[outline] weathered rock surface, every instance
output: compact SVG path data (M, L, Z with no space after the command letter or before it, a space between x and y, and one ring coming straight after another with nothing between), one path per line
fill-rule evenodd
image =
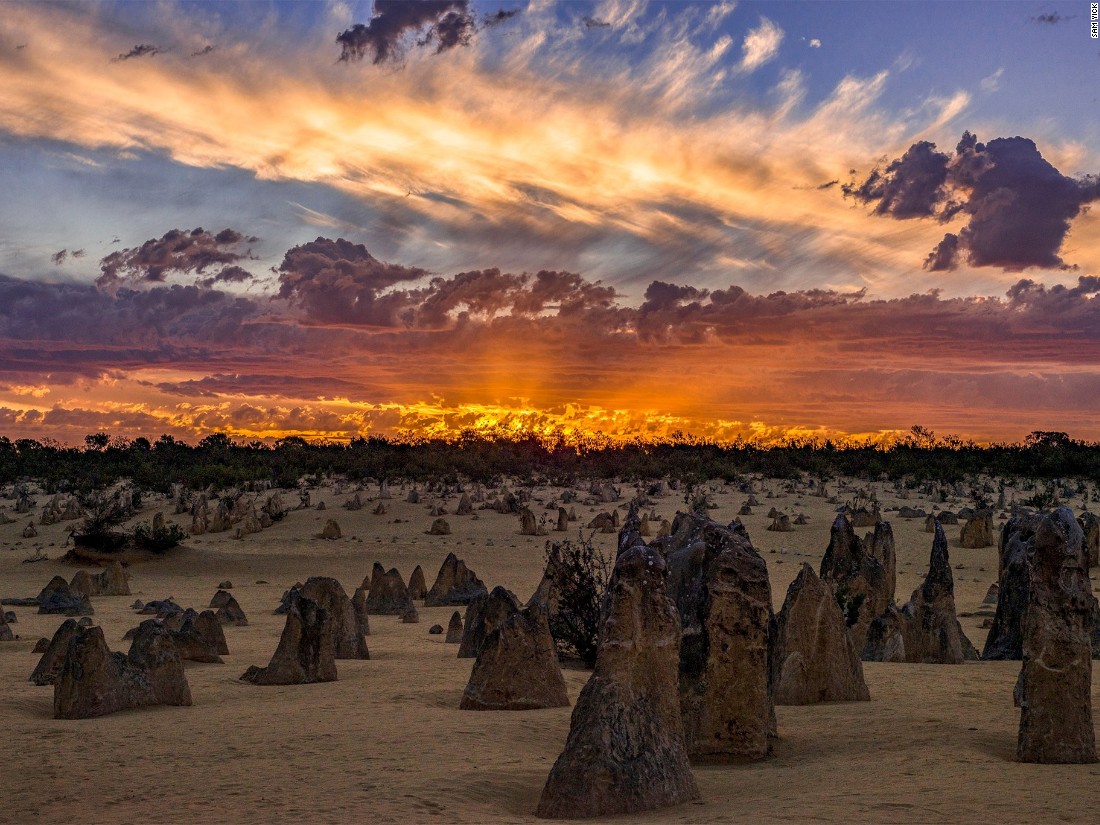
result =
M566 745L550 773L535 814L544 818L577 818L641 812L697 799L699 795L687 755L678 696L679 618L675 605L665 592L665 563L659 552L638 545L618 558L610 587L607 616L603 623L595 670L577 700Z
M974 513L972 517L962 526L960 533L960 546L964 548L982 548L994 545L993 515L991 510L981 509Z
M445 643L450 644L460 644L463 637L463 621L462 616L458 611L454 611L449 621L446 632Z
M686 746L690 756L712 760L765 758L770 754L776 730L773 695L771 653L774 619L767 568L738 521L726 527L699 513L677 515L670 539L658 545L667 555L670 596L674 597L682 624L679 672L679 691Z
M982 658L986 660L1018 660L1022 658L1023 644L1023 621L1029 601L1030 581L1030 566L1029 557L1035 529L1035 516L1019 515L1007 520L1001 530L999 553L999 576L997 604L991 627L982 652Z
M361 586L355 590L351 600L357 619L360 634L364 636L370 636L369 619L369 613L367 609L367 591Z
M1028 604L1023 624L1023 664L1013 696L1021 711L1016 757L1023 762L1056 763L1091 763L1097 761L1091 706L1091 634L1098 603L1091 591L1083 533L1070 511L1064 507L1036 517L1029 559L1030 582Z
M370 659L366 641L360 629L360 622L353 605L339 581L330 577L309 577L299 592L302 596L317 603L320 608L327 613L332 626L333 654L336 659Z
M777 617L773 661L774 703L782 705L800 705L821 702L866 701L870 699L861 662L834 594L821 580L807 563L803 563L799 574L789 587L784 604Z
M427 532L431 535L451 535L451 529L449 524L444 518L436 518Z
M58 627L29 678L36 685L41 686L55 684L62 670L67 652L69 641L75 636L78 625L76 620L71 618L66 620Z
M233 595L224 590L218 590L210 601L209 607L216 610L216 617L220 624L239 626L248 626L248 620L243 610Z
M159 704L187 706L193 704L181 659L165 628L154 621L134 639L127 655L109 651L101 627L76 628L68 643L63 665L54 687L54 717L61 719L76 719L96 717L126 709Z
M497 628L511 615L519 609L519 602L515 595L501 586L497 586L487 595L483 595L472 600L467 607L458 654L458 658L475 658L483 641L491 632Z
M55 576L38 595L39 614L53 614L69 616L89 616L95 614L87 594L74 592L63 578L59 576Z
M894 594L890 575L886 567L855 534L851 522L841 513L832 525L829 545L822 560L818 575L837 593L838 602L842 602L852 638L857 650L861 650L865 647L867 631L871 622L885 611L887 606L893 604Z
M909 601L898 610L892 605L870 625L863 654L864 660L936 664L958 664L979 659L977 652L963 631L957 617L954 596L953 577L949 561L947 540L941 525L936 521L928 572L922 585L914 591Z
M426 583L425 575L422 568L418 563L410 576L408 587L408 591L409 597L415 600L420 600L425 598L428 590Z
M73 592L93 596L105 596L130 595L128 577L120 563L116 561L100 572L93 574L86 571L78 571L70 583L70 588Z
M453 552L448 554L440 569L434 584L425 597L425 606L465 605L477 596L488 592L483 582Z
M396 567L386 571L379 562L374 562L369 583L365 580L361 586L367 591L366 608L368 614L401 616L413 604L408 590Z
M537 606L514 612L483 639L459 708L466 710L523 710L568 706L569 700L545 610Z
M314 601L301 595L295 587L291 593L285 626L277 648L268 666L264 668L252 666L242 675L241 680L259 685L298 684L333 681L337 678L333 621L328 612Z

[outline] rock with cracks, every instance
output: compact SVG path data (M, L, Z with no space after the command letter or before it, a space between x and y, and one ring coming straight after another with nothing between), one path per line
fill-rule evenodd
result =
M891 605L869 627L863 658L868 661L887 661L932 664L958 664L979 659L977 652L963 631L957 617L954 596L953 577L949 561L947 540L941 525L936 521L928 572L921 586L914 591L909 601L899 609Z
M545 610L536 605L513 613L482 640L471 675L459 706L464 710L524 710L568 706L569 700Z
M468 568L463 560L458 559L453 552L448 554L440 569L434 584L425 597L425 606L430 607L437 606L466 605L479 595L487 593L487 589L483 582Z
M699 794L686 751L678 695L679 619L675 604L665 592L666 565L659 551L637 545L618 558L609 590L607 615L603 623L595 671L582 690L573 711L566 745L551 771L536 810L537 816L551 818L580 818L642 812L697 799Z
M803 563L799 574L789 587L784 604L777 617L773 662L774 700L779 705L802 705L823 702L866 701L870 699L859 654L855 647L834 593L825 585L808 564Z
M315 601L302 595L296 587L291 592L285 626L277 648L268 666L263 668L252 666L242 675L241 680L260 685L302 684L337 680L335 660L334 623L328 612Z
M151 620L135 638L127 654L109 651L101 627L77 627L69 640L61 671L54 686L54 717L60 719L79 719L96 717L127 709L160 704L180 706L190 706L192 701L182 662L166 628Z
M1070 511L1063 507L1037 517L1031 544L1029 600L1023 626L1023 664L1013 697L1021 710L1017 749L1018 761L1044 763L1091 763L1097 761L1091 706L1091 631L1098 603L1091 590L1083 532Z

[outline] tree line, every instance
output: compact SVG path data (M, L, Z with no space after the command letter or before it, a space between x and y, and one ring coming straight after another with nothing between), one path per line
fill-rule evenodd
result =
M98 489L125 477L140 489L168 493L173 482L192 488L222 489L257 482L292 488L301 479L340 475L350 479L467 480L489 482L508 476L567 484L578 478L636 479L661 477L685 480L720 479L733 480L747 473L794 478L806 473L824 479L843 476L956 482L979 473L1043 479L1078 477L1100 484L1100 443L1078 440L1060 432L1034 431L1019 443L981 445L952 436L941 437L919 425L891 446L835 443L829 440L795 439L764 446L743 441L720 443L681 434L663 441L615 441L596 435L583 440L556 435L463 432L451 438L359 437L347 442L310 442L294 435L272 442L237 442L224 433L210 434L193 445L165 434L153 442L143 437L128 439L103 433L88 434L82 446L65 446L53 441L0 437L0 484L32 479L44 484L47 491Z

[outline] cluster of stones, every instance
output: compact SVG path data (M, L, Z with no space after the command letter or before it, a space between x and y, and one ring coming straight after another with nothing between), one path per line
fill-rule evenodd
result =
M279 493L272 493L259 506L255 498L246 499L241 495L219 498L212 513L209 506L206 494L196 495L192 501L190 511L192 518L190 531L191 535L225 532L233 528L235 537L239 539L269 527L286 516L287 510Z

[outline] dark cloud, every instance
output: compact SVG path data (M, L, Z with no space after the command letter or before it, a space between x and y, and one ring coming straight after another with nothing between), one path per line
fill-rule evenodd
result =
M250 275L235 263L249 258L249 251L245 245L257 242L258 238L227 228L214 235L200 227L193 230L172 229L159 239L150 239L139 247L121 249L103 258L100 263L101 274L96 283L101 287L112 288L124 282L163 282L170 273L203 273L208 269L217 267L218 271L207 283L245 281Z
M67 249L63 249L51 255L51 260L54 264L59 266L63 264L67 258L69 253Z
M207 55L215 51L216 47L213 45L207 45L199 50L192 52L190 56L193 58Z
M586 29L601 28L608 28L611 26L610 22L590 16L586 16L582 18L582 23Z
M151 44L137 44L128 53L121 53L115 58L110 62L119 62L147 56L152 57L165 51Z
M533 316L555 309L559 317L574 316L587 309L610 309L616 296L614 289L572 273L543 270L534 275L505 273L496 268L463 272L447 277L430 277L427 270L380 262L362 245L343 240L319 239L289 250L277 270L280 278L279 296L302 308L311 323L430 329L439 329L467 323L472 317L491 318L501 314Z
M374 65L391 61L398 62L403 58L408 37L418 35L413 42L419 47L435 46L436 54L461 46L467 46L480 30L494 27L506 22L519 13L519 9L502 10L484 15L479 22L470 8L469 0L375 0L373 17L368 24L357 24L338 35L336 41L341 47L340 61L345 62L369 58Z
M340 61L358 60L368 56L374 64L400 59L403 53L403 39L411 33L423 33L419 43L438 42L438 52L467 41L476 24L468 8L468 0L419 0L412 2L405 0L375 0L373 17L369 24L357 24L338 35L336 41L341 47Z
M482 23L483 27L489 28L506 22L519 13L519 8L507 10L501 9L494 13L485 15L482 19Z
M957 268L958 260L959 236L953 233L945 233L943 240L929 254L924 261L923 268L932 271L949 271Z
M892 161L882 170L876 167L863 182L853 182L842 187L844 195L874 206L873 213L899 219L933 217L944 223L962 214L968 222L957 234L950 232L926 258L924 266L931 270L953 270L964 253L969 266L995 266L1013 272L1030 267L1061 268L1066 266L1059 253L1072 221L1087 203L1100 198L1100 182L1094 175L1076 179L1065 176L1043 158L1033 141L1022 137L997 138L984 145L966 131L952 156L934 150L936 145L922 141L910 147L902 158Z
M315 241L294 247L288 251L278 269L280 285L279 296L301 306L310 320L322 323L340 323L389 326L408 322L407 310L412 300L408 291L399 290L382 295L383 291L397 284L421 279L429 273L425 270L384 263L373 257L364 246L342 239L334 240L318 237Z
M902 157L893 161L881 172L876 167L860 185L848 184L841 186L845 196L850 196L864 203L875 202L874 213L902 219L932 216L945 196L944 186L947 178L948 155L935 151L935 144L922 140L911 146Z
M817 190L827 190L839 184L839 180L835 179L822 184L821 184L816 187Z

